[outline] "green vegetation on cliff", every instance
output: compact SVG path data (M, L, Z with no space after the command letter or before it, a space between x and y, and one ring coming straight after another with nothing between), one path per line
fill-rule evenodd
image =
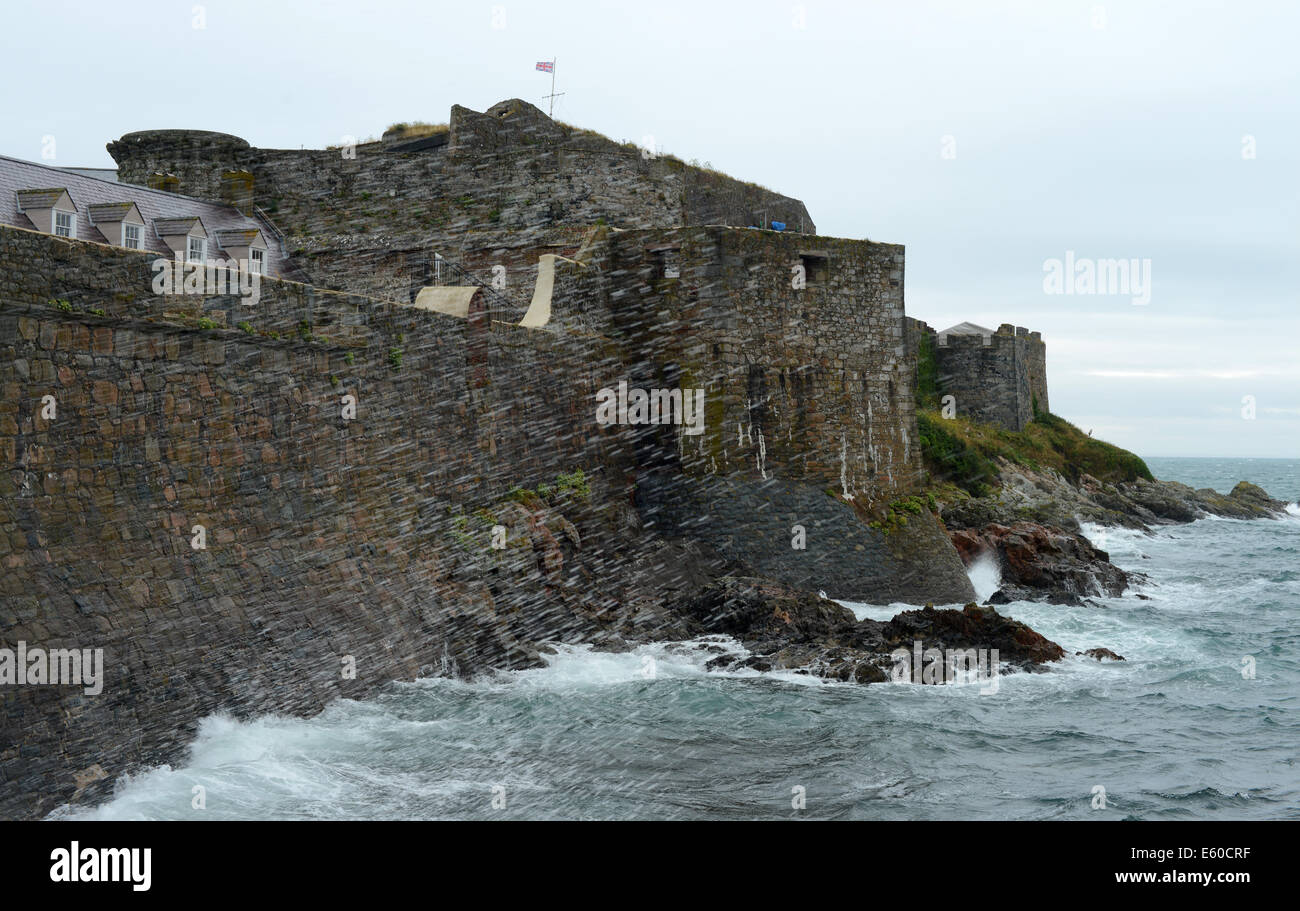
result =
M936 411L921 410L916 414L924 462L935 480L953 483L974 496L984 496L992 491L998 476L997 459L1002 458L1031 470L1055 469L1073 484L1085 473L1106 482L1132 481L1140 478L1153 481L1152 474L1141 458L1123 449L1093 438L1062 418L1042 412L1020 432L1010 431L960 417L945 419Z
M531 508L543 508L551 499L575 498L584 502L589 500L591 496L589 480L582 469L579 468L570 473L560 473L553 484L543 483L534 490L517 486L512 488L507 494L507 499L523 504Z
M915 495L895 501L883 512L880 518L869 522L869 526L882 532L887 535L891 534L908 525L907 514L918 516L928 509L932 512L937 512L938 506L935 495L930 491L922 495Z

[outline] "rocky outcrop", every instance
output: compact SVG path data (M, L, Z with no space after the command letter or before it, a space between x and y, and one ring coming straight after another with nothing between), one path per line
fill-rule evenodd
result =
M991 524L979 529L964 529L951 532L953 542L967 567L984 556L995 560L1001 572L1002 587L987 603L1000 604L1020 600L1046 601L1050 603L1079 604L1089 596L1119 596L1130 586L1134 576L1110 563L1108 554L1094 546L1081 534L1021 521L1011 526Z
M985 603L1004 604L1022 599L1065 604L1082 604L1089 597L1117 597L1145 577L1113 566L1107 553L1097 548L1079 533L1084 522L1146 530L1163 525L1190 522L1209 515L1241 519L1276 518L1286 514L1286 503L1274 499L1256 485L1241 481L1227 495L1174 482L1139 479L1111 484L1084 473L1074 484L1052 468L1038 470L1001 460L997 493L982 497L952 496L938 507L954 544L967 567L986 555L997 561L1003 584Z
M949 528L979 528L991 524L1011 525L1024 521L1078 532L1081 522L1140 529L1189 522L1208 515L1242 519L1273 518L1286 514L1286 503L1273 499L1258 486L1242 481L1226 496L1208 488L1198 490L1179 482L1138 480L1110 484L1085 473L1073 484L1054 469L1037 470L1001 460L997 494L987 497L958 499L944 505L940 514Z
M969 604L962 610L937 610L932 607L900 613L889 621L856 620L852 612L833 601L763 579L730 577L719 580L674 605L696 635L725 634L738 639L751 654L744 658L724 654L712 662L711 668L747 667L762 671L793 670L829 679L865 683L886 681L894 664L892 654L899 649L967 649L998 650L1000 661L1023 670L1063 658L1065 651L1024 624L999 614L995 609Z
M1125 661L1126 659L1108 648L1093 648L1083 652L1077 652L1074 654L1093 658L1098 661L1106 660L1117 661Z

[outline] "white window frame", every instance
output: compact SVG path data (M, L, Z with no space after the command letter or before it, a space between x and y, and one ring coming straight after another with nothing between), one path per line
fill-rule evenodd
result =
M186 255L187 261L191 261L206 262L207 246L207 242L206 238L187 234ZM194 246L197 241L198 247L198 257L194 256Z
M249 272L262 275L265 275L265 251L255 248L250 248L249 253Z
M71 239L76 239L77 233L76 215L75 211L71 211L58 209L53 209L51 219L51 233L56 236L65 237ZM60 232L59 218L61 215L67 217L68 221L68 233L64 234Z
M122 227L121 246L130 249L142 249L142 226L131 223L123 222ZM129 231L133 229L135 233L134 244L129 243Z

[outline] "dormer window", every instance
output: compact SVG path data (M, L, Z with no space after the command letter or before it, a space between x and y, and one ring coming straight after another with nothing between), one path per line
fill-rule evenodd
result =
M58 210L54 210L53 233L57 236L69 238L75 238L76 234L75 213Z
M250 273L264 275L268 274L267 247L259 229L229 229L215 232L216 247L224 257L239 265L243 269Z
M134 202L125 201L112 203L96 203L87 207L87 216L89 221L102 236L107 243L131 249L143 249L143 218Z
M21 189L16 192L18 212L25 215L38 231L66 238L77 238L77 208L65 188L46 188L44 189Z
M209 236L198 216L181 216L177 217L156 218L152 221L155 234L168 246L175 258L183 258L189 261L206 261L208 250L207 241Z

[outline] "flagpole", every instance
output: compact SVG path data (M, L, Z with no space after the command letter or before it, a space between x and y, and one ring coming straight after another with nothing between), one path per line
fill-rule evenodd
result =
M557 58L553 58L552 63L552 91L550 99L550 112L549 116L553 121L553 111L555 92L556 68Z

